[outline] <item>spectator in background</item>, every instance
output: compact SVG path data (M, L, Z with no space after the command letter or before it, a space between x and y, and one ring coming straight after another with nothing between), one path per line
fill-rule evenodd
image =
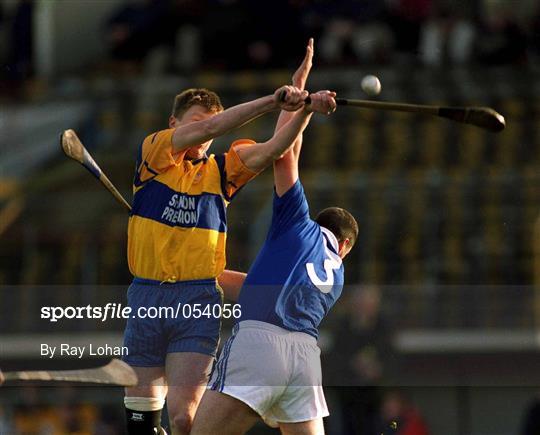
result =
M403 393L397 390L386 392L383 399L381 409L381 426L378 431L373 433L400 435L429 435L429 430L424 420L418 411L403 394Z
M392 359L392 329L381 309L381 296L380 289L375 286L366 286L350 291L346 315L342 321L338 323L332 332L333 340L329 355L325 360L329 370L322 370L333 374L332 384L340 387L347 386L355 388L340 388L335 391L342 405L344 425L348 434L367 435L374 435L377 424L379 401L379 388L378 388Z
M393 44L391 32L387 25L382 21L385 11L384 3L379 0L341 0L337 1L319 3L318 8L313 8L313 13L320 16L317 21L323 23L321 41L321 58L328 63L347 63L361 61L384 61Z
M290 32L294 28L290 25L291 19L288 9L288 0L275 0L271 2L255 2L247 0L243 5L249 18L244 25L249 35L249 39L245 48L246 60L251 68L257 68L274 67L284 62L288 52L286 45L284 46L281 38L276 31L276 27L281 28L287 28ZM287 41L290 46L290 42L295 40L295 36L291 35ZM283 35L289 36L287 31Z
M33 29L32 25L34 9L34 0L18 0L14 13L11 19L11 24L9 34L7 77L12 86L18 87L22 82L30 77L33 73Z
M307 35L302 24L304 0L275 0L271 2L256 2L249 0L211 0L204 20L202 24L204 42L202 51L206 62L210 67L228 69L282 68L288 66L299 48L294 42L301 43L313 35ZM281 32L276 29L288 28L287 32Z
M335 342L334 348L339 350L343 358L340 362L342 371L347 377L351 385L357 386L376 385L383 378L384 366L391 360L392 350L392 333L390 325L381 309L381 293L379 288L375 286L364 286L354 289L351 293L346 317L338 325L334 332Z
M198 67L202 59L202 30L200 25L207 11L207 0L172 0L171 20L176 31L174 43L175 48L174 61L174 66L181 71L190 71Z
M301 23L307 34L314 38L315 40L320 41L324 30L325 23L329 16L326 10L330 8L332 4L331 0L298 0L299 4L303 1L305 2L301 19Z
M170 0L130 0L114 12L108 21L106 33L110 52L113 59L118 61L137 64L142 61L152 48L162 44L173 44L176 28L170 17Z
M245 6L247 13L250 18L246 24L249 37L246 54L251 68L276 68L288 66L290 61L301 46L297 45L295 41L301 42L312 36L305 34L301 25L301 3L297 4L295 0L274 0L270 2L257 2L246 0ZM275 29L287 29L287 32L280 32Z
M463 5L457 5L451 1L446 0L439 3L434 9L432 16L422 27L420 41L420 56L424 64L430 66L455 65L460 65L469 61L472 53L475 33L474 25L462 13Z
M396 48L399 52L414 53L418 50L420 39L420 33L424 23L430 15L432 6L432 0L388 0L389 8L388 22L393 30L396 43Z
M485 0L483 4L482 18L479 27L478 37L476 41L476 58L482 63L486 65L519 64L525 63L527 59L527 39L524 31L517 23L512 10L512 2Z
M241 68L246 66L246 58L245 48L250 37L249 32L245 31L238 31L249 25L250 19L244 6L243 0L210 0L208 4L208 9L201 26L204 30L203 35L203 51L205 59L205 64L211 68L236 69Z

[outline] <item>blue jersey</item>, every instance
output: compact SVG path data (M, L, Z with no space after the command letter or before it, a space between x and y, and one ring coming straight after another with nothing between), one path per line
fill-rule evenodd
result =
M272 222L265 242L249 271L241 291L238 302L243 310L240 320L257 320L273 324L292 331L304 332L317 337L319 324L341 294L344 280L344 272L341 259L338 254L338 243L334 234L319 225L309 217L309 209L301 182L297 181L281 198L274 193Z

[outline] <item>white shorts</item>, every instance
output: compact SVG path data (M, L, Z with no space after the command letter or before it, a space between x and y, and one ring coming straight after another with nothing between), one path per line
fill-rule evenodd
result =
M236 325L232 335L226 343L212 374L208 388L231 396L245 403L260 415L268 423L294 423L312 420L329 415L323 391L320 358L320 350L314 337L301 332L292 332L271 324L259 321L247 320Z

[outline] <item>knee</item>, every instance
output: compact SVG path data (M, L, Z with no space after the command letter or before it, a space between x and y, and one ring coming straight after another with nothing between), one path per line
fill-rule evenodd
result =
M171 423L175 431L182 434L189 434L191 431L193 423L193 417L190 413L186 412L181 412L171 417Z

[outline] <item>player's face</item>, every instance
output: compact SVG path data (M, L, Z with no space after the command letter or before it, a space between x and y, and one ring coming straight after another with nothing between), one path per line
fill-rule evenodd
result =
M215 115L216 113L209 111L204 106L194 105L187 110L180 119L171 117L169 125L172 128L207 119ZM212 142L212 139L206 142L189 148L186 153L186 158L196 160L204 157Z

